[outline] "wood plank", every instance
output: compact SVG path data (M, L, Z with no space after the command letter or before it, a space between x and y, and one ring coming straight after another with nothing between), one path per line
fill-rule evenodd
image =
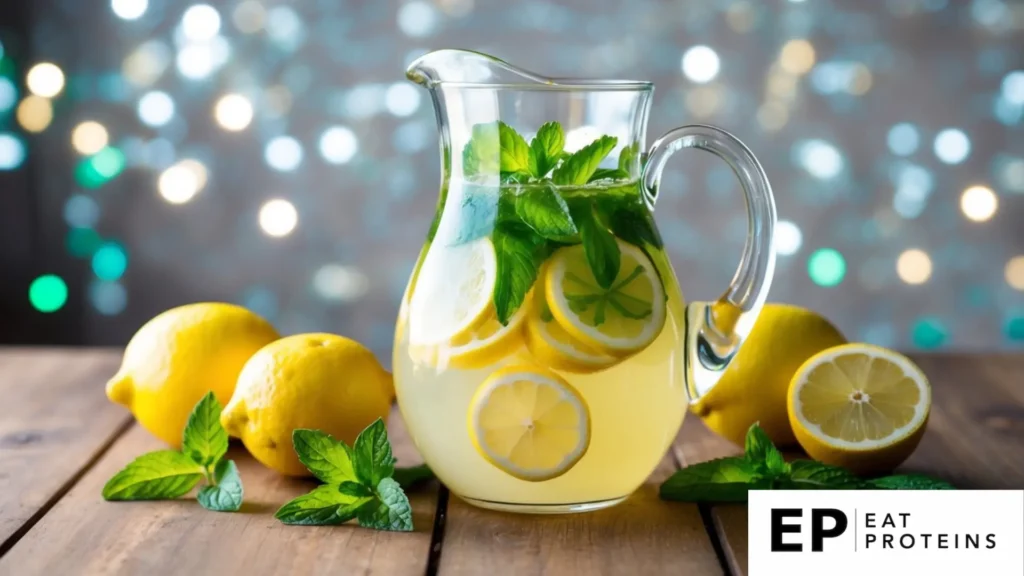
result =
M958 487L968 489L1019 489L1024 486L1024 367L1024 355L914 355L914 359L930 379L933 389L933 405L927 430L918 449L898 471L924 473L948 480ZM731 569L737 574L747 574L747 510L745 506L713 506L712 515ZM738 448L713 434L697 422L674 448L683 462L693 463L738 452Z
M0 556L4 553L23 533L70 485L78 474L123 430L130 417L123 409L110 403L104 395L104 381L117 369L120 353L110 350L71 350L8 348L0 350L0 496Z
M285 478L255 462L240 445L232 445L231 456L238 463L245 488L245 502L240 513L217 513L204 510L192 497L175 501L108 503L100 498L102 486L115 472L139 454L162 446L139 427L133 427L95 467L0 562L0 575L107 574L189 575L200 574L238 575L273 574L379 574L384 575L423 574L427 564L436 504L436 484L410 493L416 530L411 533L380 532L349 525L334 527L285 526L273 518L274 511L287 500L313 489L315 482ZM419 458L396 411L389 426L395 453L402 465L418 464Z
M722 569L696 506L658 500L657 486L677 468L673 459L668 455L646 484L626 501L609 509L588 513L552 516L517 515L475 508L452 495L449 503L439 572L442 576L492 574L579 574L722 574Z

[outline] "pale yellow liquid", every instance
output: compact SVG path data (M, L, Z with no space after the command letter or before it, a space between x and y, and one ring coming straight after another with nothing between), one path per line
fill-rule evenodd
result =
M685 307L677 282L662 252L651 252L662 278L668 299L666 321L658 337L648 347L612 367L588 375L557 371L581 394L590 410L591 438L587 453L562 476L535 483L517 479L486 461L471 443L467 422L471 399L478 386L497 368L512 363L537 362L522 344L500 361L486 368L473 370L442 369L413 360L408 350L407 306L400 313L393 363L394 378L402 415L421 454L440 480L456 495L488 503L530 505L568 505L605 502L624 498L640 486L661 461L680 428L687 406L684 378Z

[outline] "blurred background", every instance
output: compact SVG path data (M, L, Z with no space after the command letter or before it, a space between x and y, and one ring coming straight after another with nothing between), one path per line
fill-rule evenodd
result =
M912 350L1024 348L1024 2L1001 0L577 0L560 2L496 0L36 0L0 6L0 343L123 344L148 318L174 305L201 300L235 301L265 316L284 333L325 329L366 342L388 365L397 305L433 215L440 176L435 121L428 94L404 79L404 66L432 48L457 47L477 49L549 75L651 80L657 84L648 135L651 139L680 123L719 124L741 138L759 156L773 184L779 208L778 267L770 299L811 307L831 318L850 338ZM713 299L726 286L738 259L746 227L738 186L726 165L695 152L672 158L656 217L688 299Z

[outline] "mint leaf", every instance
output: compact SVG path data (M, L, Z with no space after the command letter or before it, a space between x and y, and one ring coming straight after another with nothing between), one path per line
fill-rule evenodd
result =
M338 490L342 493L350 496L359 497L372 497L374 494L371 488L357 482L345 481L338 486Z
M635 142L624 147L620 152L618 163L618 169L623 171L628 174L632 168L639 155L639 142Z
M629 173L620 169L607 169L599 168L592 174L588 180L588 183L594 181L607 179L616 180L625 179L629 178Z
M530 171L530 164L529 160L530 148L523 137L512 128L503 122L498 121L498 130L500 145L500 173L523 173L528 175Z
M577 230L570 216L568 207L564 199L549 185L539 189L531 190L516 197L515 204L515 212L519 218L539 235L545 238L555 240L563 240L571 238L577 234Z
M434 478L434 474L426 464L422 464L417 466L401 468L396 468L392 477L404 490L409 490L418 486Z
M660 249L663 245L660 236L650 220L649 211L641 204L637 203L628 207L624 206L612 210L609 220L609 224L613 234L619 239L642 248L646 243Z
M353 447L355 475L361 483L367 486L375 486L384 478L390 477L393 473L395 461L387 435L386 425L382 419L378 418L358 435Z
M404 492L397 482L391 478L383 478L376 488L377 498L365 504L358 512L358 519L361 526L378 530L397 531L412 531L413 527L411 506Z
M187 421L183 435L182 452L200 466L209 467L216 464L226 453L228 449L228 435L220 423L220 414L223 408L212 392L208 392L194 407Z
M216 467L214 475L215 485L204 486L199 492L197 498L200 504L208 510L226 512L233 512L240 509L243 499L243 488L237 467L232 460L221 460Z
M554 182L559 185L585 185L590 178L598 168L601 162L615 147L617 143L617 138L609 136L601 136L590 144L582 148L573 154L554 170L552 177Z
M548 122L541 126L530 144L530 172L537 178L544 178L547 174L558 162L564 147L564 132L559 122Z
M661 499L690 502L746 502L748 489L764 487L765 482L757 472L756 466L744 458L733 457L713 460L685 467L679 470L661 485L660 494Z
M956 488L953 485L945 481L917 474L909 474L905 475L896 475L864 481L868 488L891 490L952 490Z
M173 499L188 493L199 481L203 476L204 468L182 453L171 450L163 450L142 455L130 463L107 482L102 491L103 499L110 501L146 500Z
M621 261L621 253L615 238L599 219L594 202L588 199L583 199L574 202L572 209L572 216L574 221L579 229L585 255L593 275L600 287L607 289L611 287L619 272Z
M850 489L857 488L862 485L862 481L846 469L840 467L823 464L819 462L807 460L795 460L790 465L790 472L787 478L783 478L783 487L787 489Z
M758 423L754 423L748 429L745 439L745 456L753 462L766 462L769 452L779 452L768 436L761 428Z
M499 322L506 325L513 314L518 310L536 279L538 268L535 256L535 243L514 228L500 226L491 234L496 253L497 266L493 300Z
M299 459L318 479L327 484L337 485L347 481L358 481L353 460L352 450L348 446L322 431L305 429L295 429L292 435L294 449Z
M288 502L275 513L275 518L286 524L297 525L337 525L342 524L356 517L357 513L360 508L373 500L372 496L357 497L343 493L337 487L328 485L321 485L309 493L298 497Z
M465 174L470 176L480 174L497 174L501 166L501 153L500 130L497 122L475 124L472 128L470 140L463 149L463 169Z

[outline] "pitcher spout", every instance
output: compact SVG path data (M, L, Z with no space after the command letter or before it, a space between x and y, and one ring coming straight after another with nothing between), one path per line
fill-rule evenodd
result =
M418 58L410 64L405 73L408 79L429 89L441 84L555 84L552 80L526 70L519 68L493 56L473 51L456 49L444 49L431 52Z

